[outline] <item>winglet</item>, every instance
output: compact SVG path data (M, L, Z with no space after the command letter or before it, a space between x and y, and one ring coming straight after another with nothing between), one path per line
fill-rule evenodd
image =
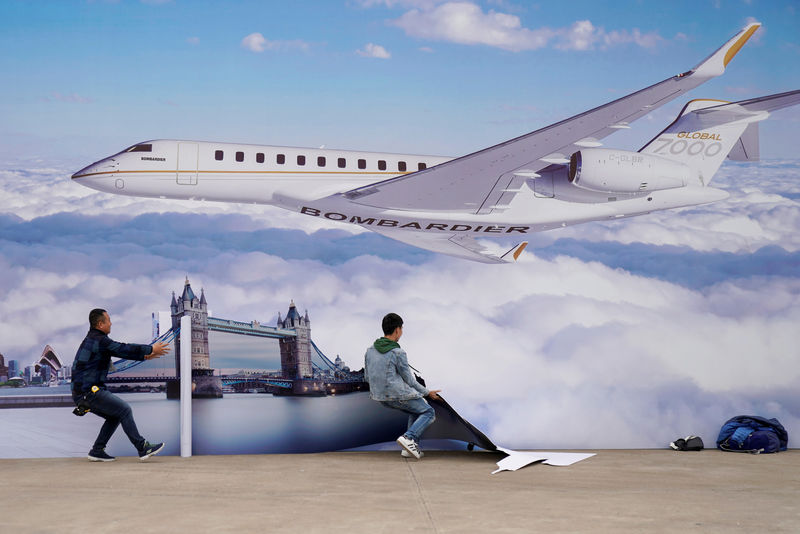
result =
M715 52L699 64L692 70L692 74L710 78L720 75L724 72L726 66L750 38L758 29L762 23L755 22L747 25Z
M509 263L513 261L517 261L519 257L529 243L526 241L516 245L500 257L504 261Z

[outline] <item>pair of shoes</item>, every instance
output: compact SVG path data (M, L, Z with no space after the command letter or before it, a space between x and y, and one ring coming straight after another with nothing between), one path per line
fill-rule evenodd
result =
M704 444L701 438L697 436L691 435L684 438L679 438L669 444L671 448L678 451L699 451L704 449Z
M139 451L139 456L140 460L145 460L149 457L159 453L163 449L165 444L163 443L150 444L149 442L145 441L144 445Z
M107 454L104 449L98 451L94 450L90 451L87 457L89 461L98 462L107 462L114 461L116 458Z
M404 449L402 450L401 451L401 456L405 458L411 458L412 456L409 452ZM424 456L424 452L420 450L419 451L419 458L425 457Z
M416 442L410 439L404 435L397 438L396 442L412 457L416 459L421 459L422 454Z

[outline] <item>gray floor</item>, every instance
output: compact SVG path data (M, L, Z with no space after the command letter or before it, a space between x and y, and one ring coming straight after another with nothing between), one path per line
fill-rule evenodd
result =
M119 532L326 532L396 533L401 532L461 533L468 532L800 532L800 450L757 456L708 450L696 453L654 450L596 451L598 455L569 467L531 465L516 472L491 473L499 456L483 452L429 452L422 461L404 460L395 452L364 452L293 455L154 457L145 462L129 457L101 464L78 458L0 460L0 533Z

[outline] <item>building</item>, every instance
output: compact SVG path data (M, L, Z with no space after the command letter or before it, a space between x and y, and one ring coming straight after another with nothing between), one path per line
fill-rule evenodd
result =
M5 365L5 361L4 356L0 352L0 382L6 382L9 378L9 368Z
M223 396L221 378L213 376L215 370L211 368L208 338L208 313L207 302L202 287L199 299L192 289L187 275L181 297L177 299L174 291L170 307L172 322L172 328L177 331L180 327L181 318L187 315L191 317L191 346L187 348L181 347L180 338L176 338L175 345L176 376L180 377L181 373L180 364L181 350L191 350L191 370L193 386L192 396L196 398L219 398ZM174 398L177 394L168 383L168 397Z
M311 349L310 320L306 309L305 315L301 317L296 308L295 304L292 299L285 319L281 319L280 313L278 317L277 326L284 329L293 329L296 333L296 337L283 338L279 340L281 359L282 377L293 379L313 378L313 369L311 361Z
M191 315L192 339L191 347L192 359L192 369L210 369L210 361L208 339L208 318L207 303L202 287L199 299L194 293L187 276L181 299L177 299L173 291L171 307L172 328L176 330L180 327L180 318L186 315ZM179 365L181 350L179 342L176 346L176 365ZM177 368L178 377L181 371Z
M20 376L21 372L20 371L20 366L18 360L12 360L14 359L8 361L8 373L9 379Z

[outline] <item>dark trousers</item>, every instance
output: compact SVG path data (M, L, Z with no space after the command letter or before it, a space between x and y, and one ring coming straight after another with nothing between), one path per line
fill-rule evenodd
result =
M91 412L105 419L92 449L94 451L100 451L104 449L117 428L121 424L124 432L137 450L141 450L144 446L145 440L139 433L129 404L106 390L102 389L94 393L88 393L87 398Z

